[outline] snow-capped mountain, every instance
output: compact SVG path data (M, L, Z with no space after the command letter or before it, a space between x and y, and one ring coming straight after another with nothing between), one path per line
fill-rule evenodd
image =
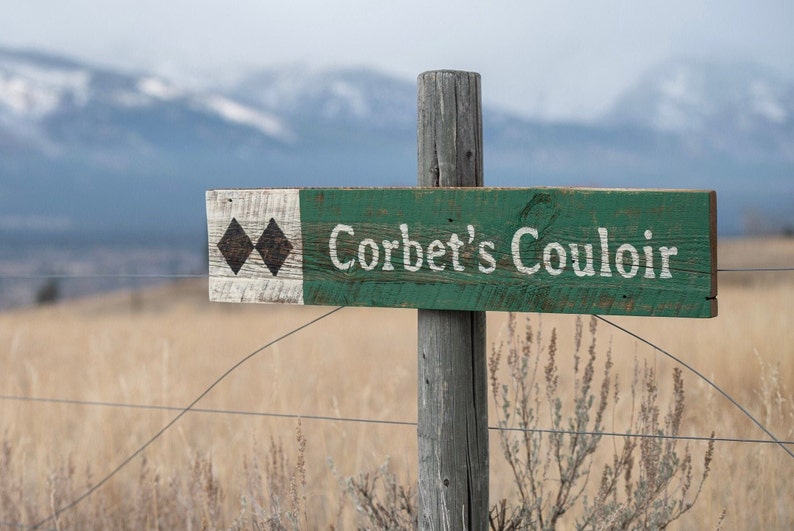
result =
M664 63L651 70L630 90L621 97L608 116L609 121L623 125L629 125L682 136L691 145L697 144L736 154L760 156L779 155L794 160L794 84L755 64L677 60Z
M728 64L677 60L663 63L644 75L632 89L623 95L612 111L612 117L618 120L651 127L663 131L677 132L686 131L704 131L716 120L729 118L737 129L746 129L756 124L777 125L793 122L792 108L794 93L790 82L786 82L761 67L751 64Z
M289 142L294 135L279 118L261 109L250 107L221 95L189 93L156 76L135 76L92 67L72 61L38 53L0 50L0 128L13 132L22 132L31 145L56 151L87 143L107 146L134 147L139 150L155 148L164 140L162 132L175 133L168 135L173 142L223 142L225 137L240 138L255 132L275 142Z
M63 222L77 233L122 230L138 234L184 233L201 240L204 228L204 190L222 187L312 186L412 186L416 180L416 89L413 83L367 69L314 70L292 67L251 72L234 84L190 91L156 75L115 71L48 54L0 49L0 232L36 230ZM729 234L742 231L743 215L760 212L771 229L794 226L794 85L757 67L676 61L651 71L623 96L601 122L587 124L535 122L485 106L484 113L485 173L488 186L554 186L571 185L717 189L721 230Z
M354 123L370 128L387 128L414 127L416 110L415 86L409 82L397 79L363 68L354 69L320 70L297 66L292 66L274 70L267 70L249 74L236 83L228 92L238 100L297 120L312 121Z

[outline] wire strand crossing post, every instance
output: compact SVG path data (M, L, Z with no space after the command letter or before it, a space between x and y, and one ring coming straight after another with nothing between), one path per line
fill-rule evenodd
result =
M423 310L418 310L418 379L419 529L460 529L483 530L488 528L488 484L489 478L486 350L485 345L485 312ZM480 74L456 71L430 71L418 76L418 187L483 187L482 123Z

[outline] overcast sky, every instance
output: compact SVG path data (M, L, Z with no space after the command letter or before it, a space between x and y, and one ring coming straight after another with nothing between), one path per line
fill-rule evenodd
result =
M29 47L58 52L129 70L149 70L181 79L222 78L240 68L300 63L314 67L367 65L413 80L424 70L451 68L481 72L484 99L527 114L551 118L589 118L606 108L616 96L655 63L674 57L753 61L770 67L789 79L794 71L794 0L719 1L681 0L649 1L590 0L430 1L322 0L300 1L231 0L226 2L207 0L0 0L0 46Z

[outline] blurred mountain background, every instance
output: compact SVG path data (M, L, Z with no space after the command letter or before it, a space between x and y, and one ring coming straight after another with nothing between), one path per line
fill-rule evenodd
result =
M248 72L233 79L206 80L201 89L187 88L159 75L98 67L73 58L35 51L0 48L0 272L91 272L100 259L89 258L91 245L116 245L128 251L161 249L169 272L200 271L204 266L205 229L204 190L223 187L412 186L416 183L416 83L364 68L315 69L293 66ZM485 173L486 186L571 186L715 189L718 194L718 221L720 236L794 232L794 84L757 64L680 59L665 61L650 70L598 117L580 121L554 121L526 118L488 104L488 80L483 78ZM24 249L54 249L46 262ZM6 301L30 298L28 294L5 295ZM124 271L147 270L127 262Z

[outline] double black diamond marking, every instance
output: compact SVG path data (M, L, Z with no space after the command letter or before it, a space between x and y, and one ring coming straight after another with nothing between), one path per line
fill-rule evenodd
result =
M229 226L221 239L217 245L228 265L236 275L242 267L252 251L254 246L250 239L237 220L233 218Z
M284 262L292 250L293 246L273 218L271 218L266 228L255 246L240 224L234 217L217 246L229 266L236 276L255 247L273 276L277 275Z
M285 235L272 217L268 225L256 244L256 248L262 257L266 265L272 274L276 276L287 257L293 248L293 246L287 239Z

